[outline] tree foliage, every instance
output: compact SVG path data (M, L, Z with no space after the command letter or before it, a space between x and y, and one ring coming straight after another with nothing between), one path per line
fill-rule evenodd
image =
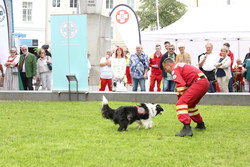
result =
M158 9L159 7L159 16L160 28L165 27L176 21L185 14L186 10L186 5L182 3L175 0L159 0ZM141 30L144 30L150 27L156 27L157 25L156 3L156 1L154 0L140 0L141 4L143 4L139 7L139 11L136 12L139 18L139 21Z

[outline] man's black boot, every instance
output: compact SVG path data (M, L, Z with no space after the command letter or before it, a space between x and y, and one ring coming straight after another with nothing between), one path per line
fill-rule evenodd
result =
M184 126L180 133L175 134L175 136L181 136L179 137L189 136L193 136L193 135L190 124L188 124L184 125Z
M200 123L198 123L196 127L195 128L195 129L199 129L204 130L206 129L204 122Z

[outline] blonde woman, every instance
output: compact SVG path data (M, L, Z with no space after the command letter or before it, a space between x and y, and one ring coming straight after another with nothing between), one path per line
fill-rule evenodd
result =
M19 55L17 55L17 50L15 48L11 48L10 53L10 55L4 65L5 65L6 69L4 83L4 90L19 90L19 86L18 73L18 69Z
M215 65L216 69L216 78L218 82L220 90L220 92L228 92L228 84L231 77L232 77L231 72L231 60L229 56L227 56L228 52L228 50L227 48L223 46L221 49L221 54L220 58L216 63Z
M41 80L42 84L42 90L51 90L52 71L49 69L47 64L49 63L52 64L51 59L51 57L45 55L45 51L43 50L41 50L37 53L39 53L40 57L37 61L37 76L38 80Z

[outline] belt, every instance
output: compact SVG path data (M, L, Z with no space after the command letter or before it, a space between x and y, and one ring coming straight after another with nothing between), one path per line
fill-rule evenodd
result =
M207 77L203 75L201 76L194 81L194 83L203 78L205 78Z

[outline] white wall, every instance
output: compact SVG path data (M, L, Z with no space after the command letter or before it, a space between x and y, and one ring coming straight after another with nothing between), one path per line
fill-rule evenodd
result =
M38 39L38 44L40 48L45 42L45 16L45 1L43 0L26 0L28 1L22 0L13 0L13 5L14 25L14 33L19 33L26 34L26 38L24 39ZM32 2L33 7L32 10L32 20L33 21L29 22L22 21L23 14L22 13L22 2Z

